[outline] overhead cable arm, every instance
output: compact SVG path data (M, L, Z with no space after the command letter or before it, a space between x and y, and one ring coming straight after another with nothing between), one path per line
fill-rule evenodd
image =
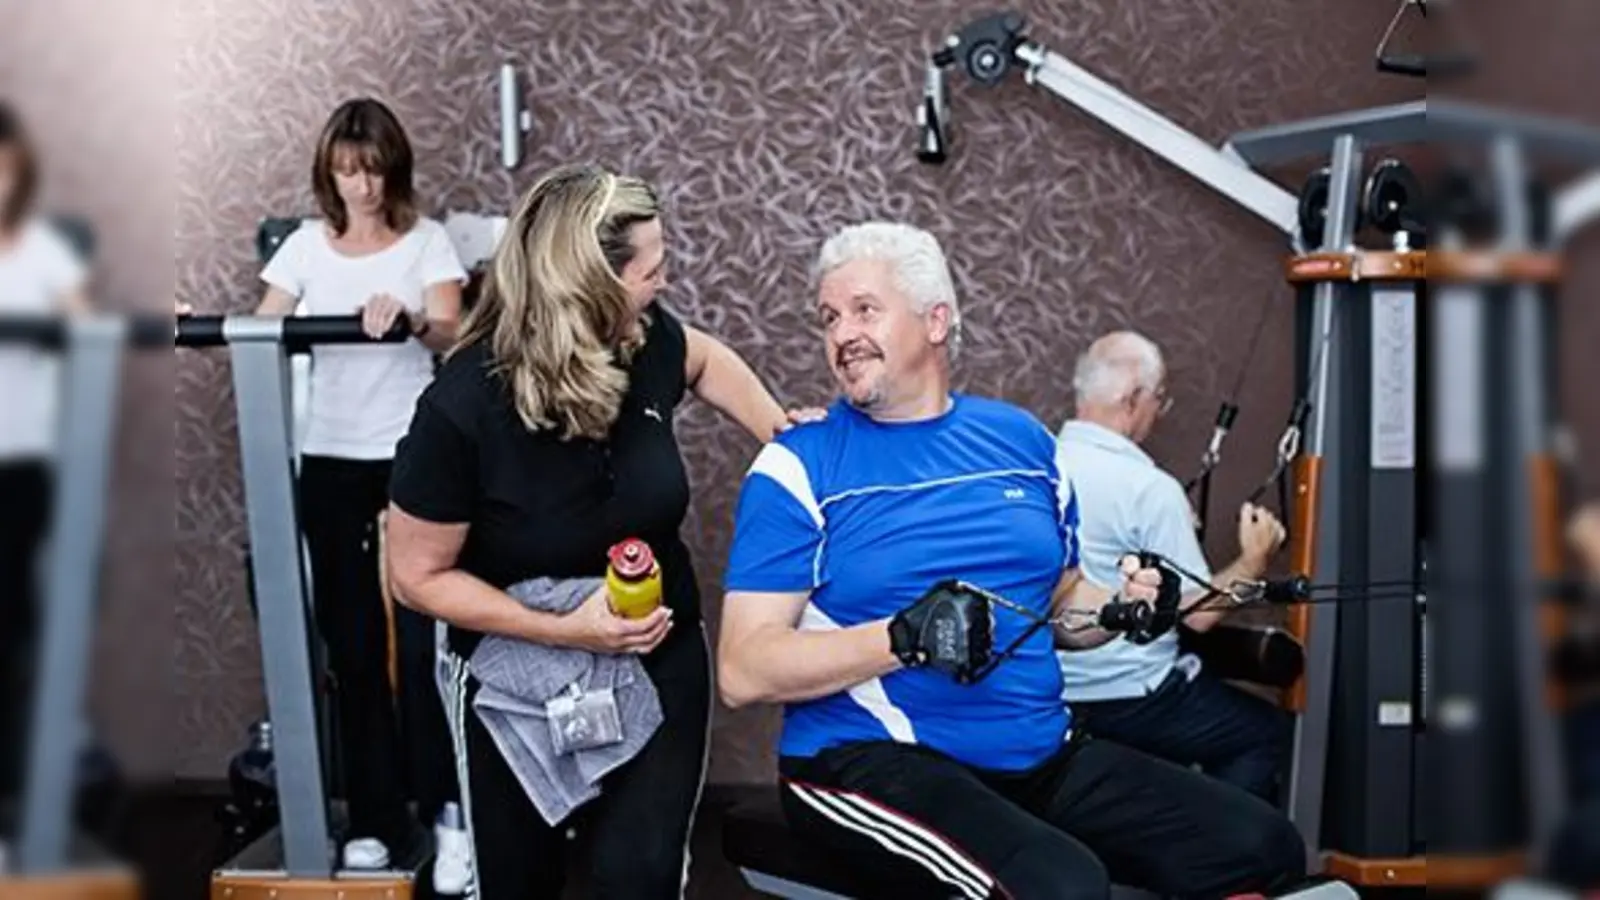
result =
M1552 227L1555 244L1560 246L1595 219L1600 217L1600 171L1595 171L1563 189L1555 195L1552 214Z
M1017 13L1001 13L975 21L947 39L946 45L932 56L922 104L919 110L919 157L926 162L942 162L949 146L949 114L939 74L947 65L960 65L973 80L985 85L997 85L1014 65L1022 69L1026 83L1041 86L1181 169L1294 239L1298 232L1298 196L1244 165L1238 156L1218 149L1077 64L1021 36L1025 20ZM925 152L937 146L938 153Z

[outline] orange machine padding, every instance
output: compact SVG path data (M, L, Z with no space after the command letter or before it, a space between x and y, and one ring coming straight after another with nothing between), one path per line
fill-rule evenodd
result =
M1504 252L1489 250L1467 250L1463 251L1435 251L1427 256L1426 277L1431 282L1505 283L1539 283L1552 284L1560 281L1563 274L1563 263L1560 254L1535 252Z
M1332 281L1417 281L1426 278L1428 270L1428 256L1426 251L1362 251L1348 253L1314 253L1291 257L1285 262L1286 279L1292 283Z
M1531 252L1510 253L1480 250L1454 251L1388 251L1358 250L1351 252L1318 252L1288 257L1284 262L1286 279L1291 283L1378 281L1410 281L1492 283L1556 283L1563 275L1562 259L1558 254Z
M413 900L413 879L403 876L353 879L314 879L219 874L213 876L210 891L210 900Z
M139 900L142 896L141 886L136 876L130 872L113 869L104 871L72 872L59 875L21 878L0 878L0 898L7 900Z
M1536 576L1547 581L1559 578L1564 571L1566 562L1563 539L1560 470L1557 460L1549 455L1538 455L1529 461L1529 477L1532 490L1532 510L1534 566ZM1556 645L1569 626L1565 604L1550 601L1549 597L1540 597L1539 621L1543 647L1547 653ZM1557 710L1565 708L1568 700L1566 688L1555 677L1546 680L1546 699L1551 708Z
M1419 887L1429 885L1427 860L1423 857L1380 859L1366 859L1339 852L1331 852L1325 855L1324 873L1343 880L1353 885L1367 887Z
M1319 513L1319 499L1322 465L1322 457L1304 454L1296 460L1294 468L1294 490L1292 500L1292 537L1290 553L1292 571L1314 579L1316 558L1315 526ZM1311 608L1304 603L1289 607L1286 625L1287 630L1304 646L1308 645L1308 636L1311 619ZM1306 696L1305 677L1303 673L1288 690L1282 704L1292 712L1302 712L1305 706Z
M1486 889L1526 873L1526 855L1520 852L1494 856L1436 856L1381 859L1367 859L1339 852L1325 854L1324 873L1361 887L1418 887L1461 889Z

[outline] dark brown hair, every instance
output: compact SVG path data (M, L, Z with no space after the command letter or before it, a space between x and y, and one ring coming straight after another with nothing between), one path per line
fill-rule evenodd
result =
M4 101L0 99L0 149L10 149L17 155L19 167L15 189L12 196L0 207L0 228L11 229L17 227L31 209L37 187L37 162L33 146L20 117L14 109Z
M405 233L417 222L418 214L413 184L413 152L406 134L398 119L383 103L370 98L357 98L344 103L330 116L319 138L313 165L313 188L319 205L336 235L343 235L349 224L348 212L338 192L334 176L335 166L343 154L354 153L357 166L363 171L383 176L384 182L384 214L387 225L396 232Z

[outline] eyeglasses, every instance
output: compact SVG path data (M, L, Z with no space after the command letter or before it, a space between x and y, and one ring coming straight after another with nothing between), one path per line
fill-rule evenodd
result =
M1172 408L1173 398L1167 394L1165 385L1161 385L1152 391L1140 387L1130 396L1128 401L1136 408L1141 394L1147 394L1157 405L1157 415L1165 415Z

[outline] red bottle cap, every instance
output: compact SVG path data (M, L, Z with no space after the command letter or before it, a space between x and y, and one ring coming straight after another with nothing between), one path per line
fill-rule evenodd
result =
M618 576L626 580L636 580L644 577L650 573L655 563L653 554L648 544L637 538L629 538L611 547L608 553L610 565Z

